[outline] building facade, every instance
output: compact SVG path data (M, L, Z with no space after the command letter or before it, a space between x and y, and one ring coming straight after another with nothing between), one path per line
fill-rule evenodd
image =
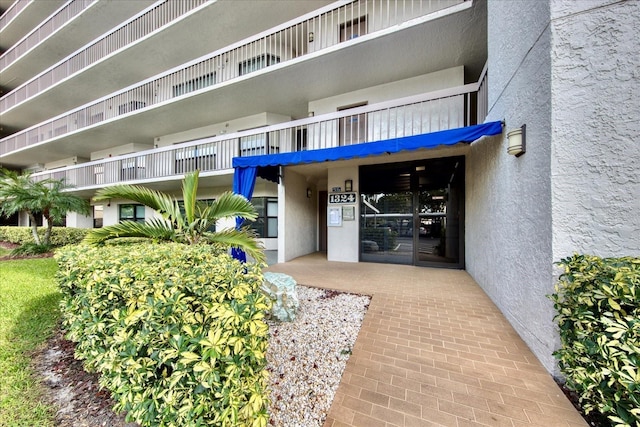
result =
M234 186L234 178L243 177L241 192L249 196L261 215L254 225L268 250L276 251L279 263L320 250L332 261L398 263L429 267L465 268L494 301L551 373L556 368L551 352L558 346L549 294L558 275L552 263L577 251L606 256L638 254L640 236L638 150L638 30L640 2L607 0L563 1L432 0L286 1L180 0L111 2L100 0L0 1L0 87L0 166L33 172L34 178L65 178L80 196L90 198L100 187L131 182L179 195L182 176L192 170L200 170L202 200L214 199ZM69 214L67 226L93 227L152 217L156 214L123 199L94 204L92 217ZM518 157L507 154L507 132L522 127L527 151Z

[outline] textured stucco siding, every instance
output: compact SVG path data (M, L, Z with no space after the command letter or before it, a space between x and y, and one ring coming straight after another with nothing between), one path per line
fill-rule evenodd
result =
M603 256L640 255L640 51L638 43L640 39L640 1L631 0L622 2L612 1L552 2L552 123L552 156L551 160L553 215L553 258L558 260L577 252Z
M284 178L284 185L279 185L278 222L278 262L284 262L289 261L297 257L317 251L317 190L304 176L289 169L285 169ZM307 187L312 190L312 198L307 198Z
M545 2L506 2L489 0L488 5L488 36L489 116L486 120L506 120L503 135L482 140L473 144L467 157L466 182L467 187L466 232L466 268L504 314L523 339L549 371L555 371L555 362L552 353L556 346L557 336L553 321L553 306L546 296L553 291L550 154L551 126L551 70L549 17L549 5ZM527 153L517 159L507 154L506 132L526 124Z
M558 344L557 332L552 319L555 313L546 295L552 293L558 272L553 263L575 252L592 253L603 256L639 255L640 236L640 59L636 41L640 39L640 1L556 0L533 2L508 2L488 0L489 120L505 120L505 134L473 143L467 161L466 267L469 272L497 305L548 370L556 373L556 362L552 354ZM527 153L519 159L506 155L506 132L526 123Z

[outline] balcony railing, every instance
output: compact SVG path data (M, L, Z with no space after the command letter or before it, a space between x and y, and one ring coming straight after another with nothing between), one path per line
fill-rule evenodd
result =
M11 64L35 46L54 33L87 8L98 0L72 0L41 24L35 28L20 41L5 52L0 57L0 69L5 69Z
M463 2L463 0L418 0L410 2L403 0L363 0L337 6L329 6L295 20L206 56L187 65L174 69L73 111L0 140L0 155L51 139L82 128L93 125L120 115L130 114L137 110L146 109L180 96L187 96L191 92L209 89L222 83L261 69L298 58L343 42L401 24Z
M126 46L131 44L188 13L206 2L208 0L189 0L171 1L165 0L155 4L143 13L91 44L83 48L12 91L0 99L0 112L3 112L56 84L73 74L103 59L112 53ZM97 0L74 0L74 3L92 3ZM38 32L46 33L46 27L39 27ZM0 61L0 68L2 68L2 62L5 56L1 56Z
M0 17L0 31L2 31L16 16L30 4L34 0L16 0Z
M48 178L63 179L80 190L96 188L119 183L150 182L170 178L178 178L188 172L198 169L203 176L230 173L233 157L260 155L329 148L422 134L475 124L475 117L471 111L486 108L473 105L481 83L477 83L377 104L265 127L136 153L33 174L34 178L39 180Z

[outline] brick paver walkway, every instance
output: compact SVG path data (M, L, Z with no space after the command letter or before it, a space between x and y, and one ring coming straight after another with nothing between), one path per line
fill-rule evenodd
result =
M325 255L315 254L271 266L268 270L290 274L299 284L373 295L372 299L324 427L357 426L375 427L404 426L588 426L559 389L553 380L484 292L465 271L366 263L347 263L327 262Z

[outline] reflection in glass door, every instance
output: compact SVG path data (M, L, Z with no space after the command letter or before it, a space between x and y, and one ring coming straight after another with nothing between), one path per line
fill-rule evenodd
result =
M449 186L445 188L421 190L417 193L417 219L419 232L416 238L416 264L432 263L459 263L459 218L458 197L456 189Z
M362 194L361 215L361 260L371 262L405 264L412 264L414 252L413 225L413 216L412 212L413 200L412 192L406 190L405 192Z

